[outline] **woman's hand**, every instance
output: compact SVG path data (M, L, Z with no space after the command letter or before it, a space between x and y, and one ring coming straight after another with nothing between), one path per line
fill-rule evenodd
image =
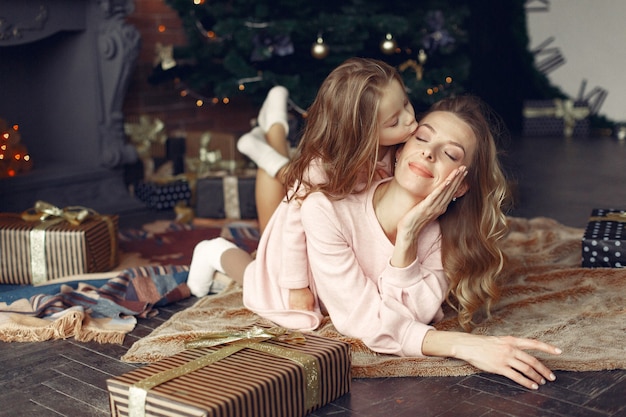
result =
M554 346L532 339L517 338L510 336L487 336L453 332L435 331L429 331L423 343L423 351L424 355L441 356L448 356L463 360L483 371L504 376L529 389L535 389L549 381L554 381L556 378L552 372L535 357L525 351L533 350L558 355L562 351ZM446 350L450 351L446 354Z
M392 265L399 267L404 267L414 261L416 252L417 237L421 231L426 225L435 220L445 212L448 206L462 185L468 170L465 166L461 166L453 171L443 183L438 186L423 200L406 213L398 223L394 251L391 260Z
M313 311L315 306L315 298L311 290L307 287L302 289L289 289L289 308L293 310L298 310Z

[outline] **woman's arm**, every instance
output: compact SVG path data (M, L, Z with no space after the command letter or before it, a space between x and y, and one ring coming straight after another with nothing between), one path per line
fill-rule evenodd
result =
M422 347L423 354L428 356L449 357L464 360L482 371L502 375L529 389L536 389L548 381L553 381L557 378L549 369L533 356L527 353L526 350L534 350L552 354L560 354L561 350L551 345L535 340L504 336L500 337L470 334L466 333L431 330L424 337Z
M394 268L389 263L391 245L380 231L381 236L371 234L371 226L361 213L347 212L339 213L335 211L336 206L348 207L353 204L331 202L319 193L313 193L302 204L302 221L306 236L308 256L316 293L321 303L326 309L338 331L349 336L359 338L374 351L405 356L421 356L421 341L425 333L432 327L427 324L439 317L447 286L441 269L437 274L415 262L407 268ZM429 262L428 258L419 260Z

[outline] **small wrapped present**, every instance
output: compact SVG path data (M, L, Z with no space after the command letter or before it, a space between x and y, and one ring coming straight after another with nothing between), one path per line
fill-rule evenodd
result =
M56 278L78 274L109 271L118 265L118 216L100 215L92 210L81 207L70 207L61 209L42 201L38 201L34 208L21 214L13 213L0 213L0 283L9 284L40 284Z
M179 203L190 205L192 197L192 189L189 180L177 177L159 179L155 178L150 181L143 181L138 183L135 188L135 195L149 207L158 210L170 210Z
M247 163L247 158L236 149L237 136L230 133L211 131L190 131L182 133L186 139L186 171L195 173L199 176L204 176L211 171L215 171L226 170L232 173L237 170L243 169Z
M196 217L222 219L222 218L233 219L253 219L257 218L256 204L255 199L255 192L256 170L249 170L237 175L232 175L226 174L210 176L198 179L196 184L195 207Z
M626 210L604 209L593 209L583 237L582 246L582 266L591 268L602 267L621 268L626 267Z
M523 135L531 137L541 136L564 137L585 137L589 135L589 117L590 111L586 102L568 100L557 99L553 100L529 100L524 102L523 115Z
M112 416L204 416L227 417L301 417L347 393L350 388L350 345L344 342L308 334L290 333L282 329L269 329L253 328L246 331L218 334L191 345L203 347L189 349L173 356L107 381Z

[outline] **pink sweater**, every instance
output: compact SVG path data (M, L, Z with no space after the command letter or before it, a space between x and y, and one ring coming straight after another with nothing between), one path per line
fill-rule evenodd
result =
M289 290L279 285L283 261L281 257L284 248L283 230L287 225L285 218L289 211L286 202L280 205L267 226L259 244L256 260L246 268L244 279L244 306L283 327L312 331L319 326L324 312L328 313L338 331L348 336L361 339L371 349L378 352L406 356L420 356L422 343L426 332L432 328L429 324L442 318L441 305L449 288L442 268L439 224L433 221L419 236L417 260L406 268L392 267L389 262L393 247L375 217L372 202L375 186L367 192L350 196L338 201L330 201L322 193L313 193L304 200L301 207L302 225L306 234L309 286L319 301L314 312L290 310L288 306Z

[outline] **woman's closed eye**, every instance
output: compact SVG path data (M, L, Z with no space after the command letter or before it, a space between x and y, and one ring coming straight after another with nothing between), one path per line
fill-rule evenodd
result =
M446 156L454 162L460 161L459 160L459 158L453 154L452 154L448 152L444 152Z

